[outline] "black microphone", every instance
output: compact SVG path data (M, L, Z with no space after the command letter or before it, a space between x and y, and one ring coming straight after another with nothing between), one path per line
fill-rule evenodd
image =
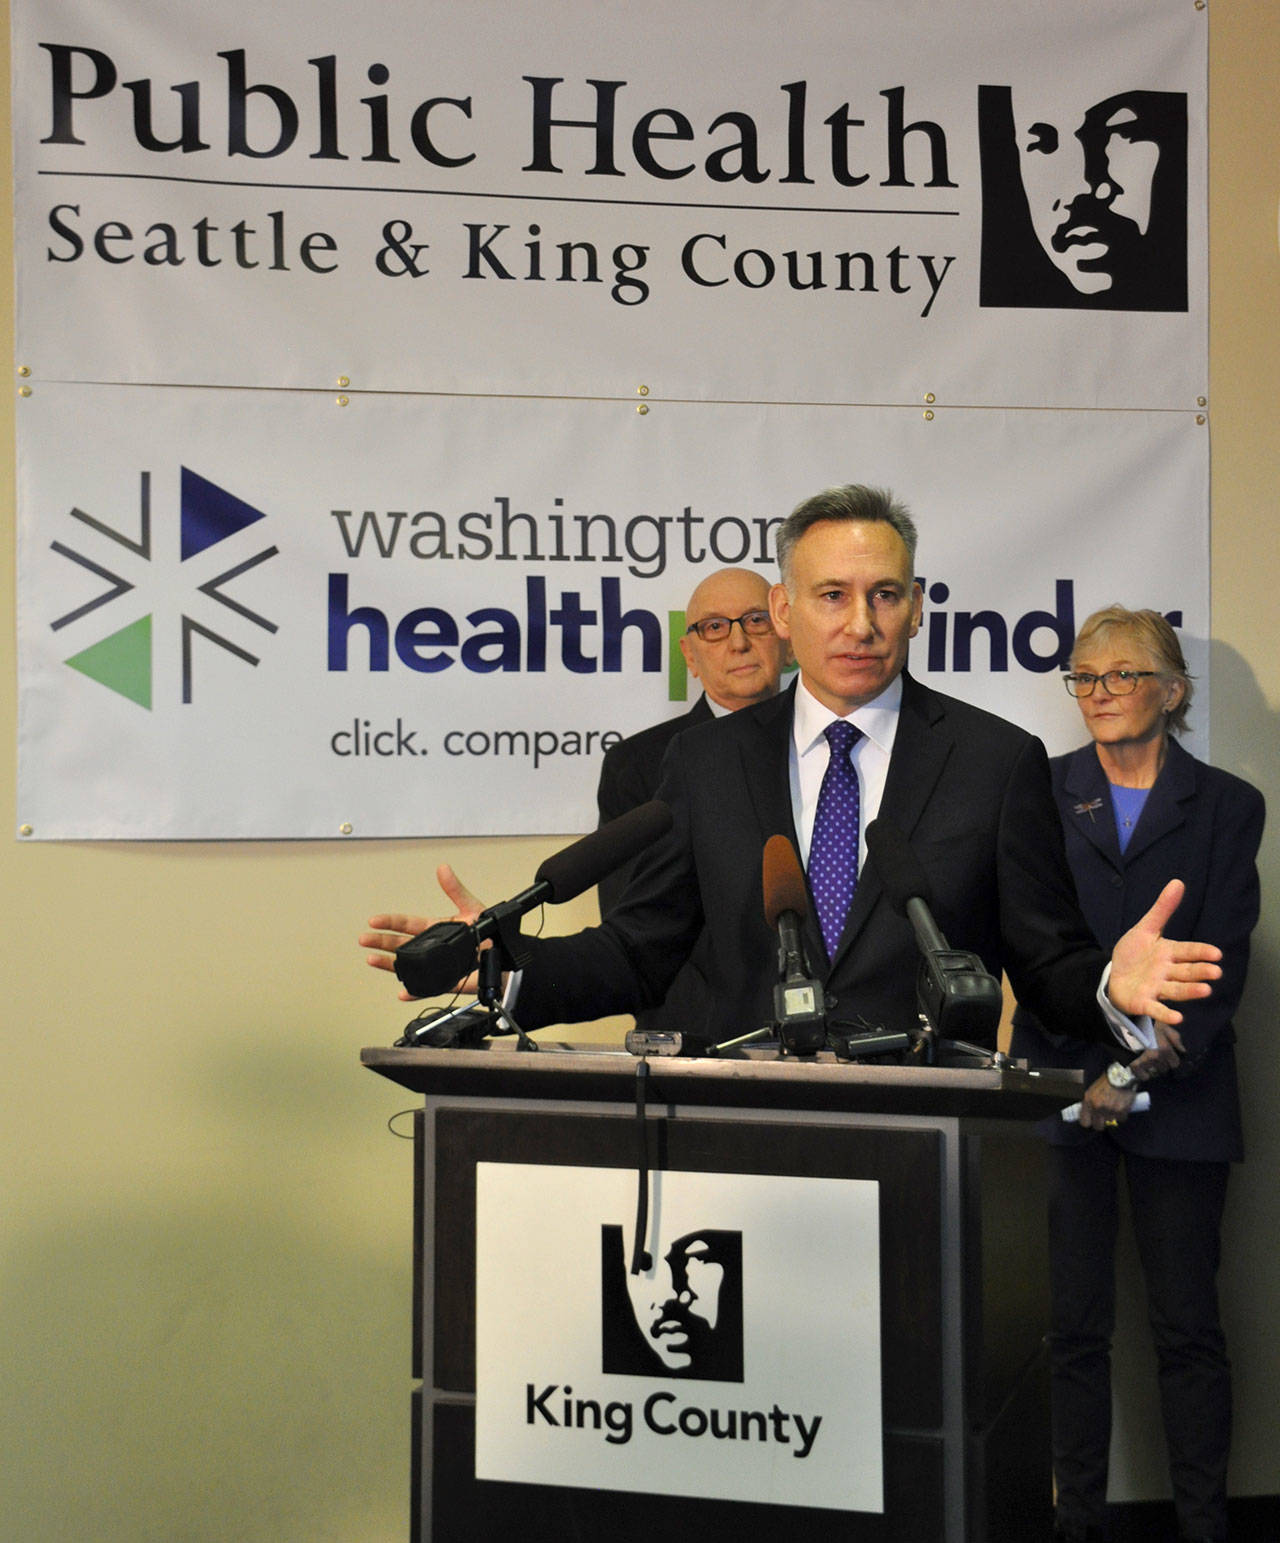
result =
M620 866L637 856L671 829L673 818L669 805L653 799L631 810L544 860L535 875L535 887L546 885L545 900L556 905L572 900Z
M491 940L507 954L502 966L515 970L527 962L528 954L518 946L518 918L543 903L561 904L573 899L621 865L633 859L669 830L673 819L668 805L650 800L544 860L537 871L534 884L511 899L483 910L472 925L457 921L441 921L403 944L395 953L395 973L412 997L426 997L449 991L476 966L480 943Z
M866 841L886 896L895 909L910 921L922 959L917 981L917 999L921 1012L937 1035L952 1040L963 1040L994 1047L1003 1005L1001 986L974 953L951 949L933 917L931 888L925 870L899 829L881 816L866 828Z
M826 1040L826 1007L822 984L811 974L801 935L801 924L809 909L803 872L793 845L785 835L774 834L764 846L762 879L766 922L779 934L779 981L774 990L774 1019L782 1046L793 1053L810 1054L823 1047Z
M478 947L474 927L464 922L450 920L436 923L400 946L395 953L394 970L411 997L428 997L452 990L476 966Z

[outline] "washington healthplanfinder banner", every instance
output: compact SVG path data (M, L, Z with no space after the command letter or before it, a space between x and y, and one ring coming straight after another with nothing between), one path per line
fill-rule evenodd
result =
M834 481L892 485L919 516L927 617L911 667L935 682L1032 725L1061 749L1079 730L1054 680L1074 620L1114 598L1179 614L1195 669L1208 639L1204 12L1170 0L976 0L767 5L387 3L366 16L321 0L272 7L118 4L91 12L69 0L13 0L18 368L20 830L38 838L555 833L589 827L601 753L612 740L680 709L686 690L675 645L689 588L711 568L738 563L775 577L772 531L797 500ZM1117 577L1116 550L1141 552L1141 592Z
M421 397L355 399L344 409L319 394L43 385L24 404L19 816L41 837L294 836L566 832L591 828L601 752L618 737L682 710L687 686L677 664L684 600L701 574L729 562L774 573L772 539L781 510L859 466L909 493L923 531L917 560L927 608L910 666L923 677L1037 729L1059 750L1080 737L1079 714L1058 680L1078 620L1117 597L1117 560L1142 552L1143 600L1179 617L1196 677L1207 663L1206 434L1182 413L1061 414L893 409L660 404L643 417L619 403L518 402Z

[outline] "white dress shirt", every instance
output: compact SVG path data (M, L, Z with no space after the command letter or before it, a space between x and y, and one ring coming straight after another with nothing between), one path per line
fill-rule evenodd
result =
M793 821L798 836L800 863L807 868L814 821L820 791L831 751L824 730L841 716L819 702L800 678L796 691L789 762ZM866 861L865 829L879 812L896 734L903 689L900 674L877 698L854 711L845 719L862 732L849 755L859 782L859 872Z

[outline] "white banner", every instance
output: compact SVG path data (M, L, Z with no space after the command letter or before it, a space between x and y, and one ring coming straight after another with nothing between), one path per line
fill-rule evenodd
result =
M882 1513L883 1509L880 1358L878 1186L872 1181L654 1172L647 1270L629 1273L636 1211L636 1174L623 1170L481 1163L477 1167L476 1393L476 1478ZM530 1303L539 1330L530 1334Z
M675 646L689 590L711 568L742 564L774 577L772 528L802 496L851 478L894 487L918 515L925 620L910 661L919 676L1037 729L1059 751L1083 738L1077 711L1056 679L1078 621L1113 599L1172 612L1182 628L1193 675L1204 677L1208 659L1207 430L1192 413L1074 413L661 403L642 415L626 403L360 396L341 407L333 395L40 383L19 405L19 824L36 838L383 836L585 831L595 824L594 791L606 743L682 710L685 687ZM1194 721L1208 722L1202 681Z
M1205 162L1206 13L1181 0L957 0L871 0L852 8L815 0L741 6L669 0L387 2L365 9L306 0L222 0L215 17L194 0L87 7L75 0L12 0L19 360L39 379L626 397L743 401L1192 408L1207 389Z

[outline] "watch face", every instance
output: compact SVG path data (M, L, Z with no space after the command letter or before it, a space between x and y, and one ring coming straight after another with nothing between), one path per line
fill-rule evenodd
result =
M1136 1079L1135 1075L1129 1067L1119 1063L1112 1063L1108 1068L1107 1077L1112 1086L1121 1089L1129 1087Z

